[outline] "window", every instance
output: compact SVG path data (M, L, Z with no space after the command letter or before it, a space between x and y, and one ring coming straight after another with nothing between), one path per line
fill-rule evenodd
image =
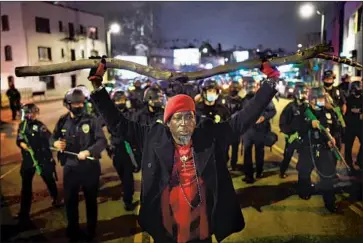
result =
M80 27L79 31L80 35L85 35L86 33L85 34L85 29L83 25L80 25Z
M94 39L94 40L98 39L98 28L96 27L89 27L89 35L88 35L90 39Z
M75 61L76 59L75 49L71 49L71 61Z
M64 58L65 57L64 50L62 47L61 52L61 57Z
M68 25L69 37L72 38L75 36L74 27L73 23L68 23Z
M9 31L10 27L9 29L9 24L8 15L2 15L1 18L2 31Z
M96 50L91 50L91 54L90 52L91 56L98 56L98 51Z
M12 50L11 46L8 45L4 47L5 59L5 61L12 61Z
M76 77L78 76L74 75L71 75L71 88L75 88L77 84L77 80Z
M55 89L55 83L54 76L40 76L39 79L39 81L46 82L46 86L47 90L50 90Z
M81 53L82 59L85 59L85 54L84 50L81 50Z
M51 49L52 48L44 47L38 47L38 57L40 61L50 61L52 60Z
M35 17L36 31L36 32L41 33L50 33L50 24L49 19L45 18L37 17Z
M64 22L60 21L58 23L59 28L59 32L63 32L63 23Z

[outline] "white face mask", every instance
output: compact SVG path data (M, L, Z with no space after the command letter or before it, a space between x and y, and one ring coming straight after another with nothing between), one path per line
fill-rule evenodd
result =
M323 108L325 105L325 101L317 101L316 104L316 106L320 107L318 108Z
M218 96L219 95L212 93L213 94L208 94L207 92L206 98L208 102L212 102L216 100L217 100Z

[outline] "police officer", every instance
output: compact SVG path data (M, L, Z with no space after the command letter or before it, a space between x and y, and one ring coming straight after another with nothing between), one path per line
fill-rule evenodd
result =
M225 121L230 118L230 113L227 107L221 104L223 102L218 102L220 91L217 82L213 79L206 79L201 86L201 96L202 98L199 103L196 104L196 110L199 117L203 120L207 119L215 123L219 123Z
M285 143L284 156L282 161L280 165L280 178L286 178L287 176L286 172L288 168L290 162L295 150L297 150L300 145L300 136L298 133L299 119L295 119L305 112L306 106L308 102L308 89L304 86L296 86L294 92L294 101L290 102L283 110L280 116L279 125L281 132L285 134Z
M67 229L67 235L71 241L79 239L79 229L78 198L79 190L82 188L85 198L87 218L87 240L92 240L95 235L97 220L97 197L99 185L100 167L100 155L107 145L107 141L105 137L101 126L96 118L86 112L85 107L86 98L81 89L77 88L73 88L66 93L63 104L70 111L61 117L57 123L53 135L53 146L59 150L58 157L64 168L63 182L65 195L65 201L68 224ZM77 153L75 155L66 154L67 152Z
M256 122L242 137L244 145L244 168L245 178L242 180L248 183L252 183L255 181L254 177L254 173L252 159L252 152L253 144L255 147L256 171L256 178L263 178L264 155L265 137L271 130L270 120L275 116L276 110L274 105L271 101L270 103L260 117ZM257 90L256 83L249 83L246 88L247 93L245 97L243 102L243 106L246 105L249 100L253 98Z
M133 83L133 85L135 89L130 91L130 96L131 100L130 100L134 109L137 111L138 111L145 107L144 106L143 100L144 94L144 88L143 90L141 86L141 82L139 79L135 79L135 80Z
M336 212L337 210L335 203L335 194L333 188L333 182L336 177L336 160L331 149L331 146L336 143L334 137L331 142L328 140L326 135L319 129L320 123L332 133L338 129L338 122L335 114L332 110L325 108L325 92L323 87L316 87L310 89L309 96L309 100L310 104L307 108L316 118L309 117L305 114L301 114L298 128L298 132L302 139L302 143L299 149L299 157L297 166L298 174L298 193L301 198L306 200L310 199L313 190L311 184L311 173L314 168L316 168L321 180L320 182L325 206L330 212Z
M130 151L127 151L126 146L127 146L124 139L120 134L119 131L110 131L111 135L111 145L108 150L109 155L113 160L113 165L117 172L122 183L123 191L123 196L124 208L128 211L132 211L134 208L133 202L134 186L134 180L133 173L135 168L130 157ZM115 105L118 109L125 117L130 118L131 115L127 108L127 97L124 91L120 90L116 90L111 94L111 98Z
M30 217L31 204L32 200L32 180L36 171L40 175L47 186L49 193L53 199L52 206L60 206L60 201L58 198L58 193L55 178L55 162L50 149L49 140L51 136L51 133L43 123L36 118L39 113L39 109L34 103L27 103L22 108L22 120L19 125L16 143L21 149L22 157L22 162L20 172L22 180L20 211L18 215L20 222L24 222L29 221Z
M349 96L347 98L347 110L345 118L347 124L345 136L345 159L349 166L353 169L353 164L355 168L363 168L362 159L363 126L363 117L362 106L363 102L362 87L362 83L359 81L355 81L350 84ZM360 146L357 163L353 163L352 156L352 149L356 136L359 140Z
M346 112L346 101L344 95L341 94L339 88L333 86L336 75L330 70L328 70L324 72L323 77L324 88L326 93L326 97L328 102L326 102L326 108L328 109L332 109L335 107L339 107L340 110L337 112L335 111L339 121L339 114L344 115ZM343 121L341 121L340 122L340 129L337 130L333 135L335 138L339 149L341 148L344 127ZM342 120L345 118L341 117Z
M143 99L145 106L140 111L135 114L135 121L142 124L147 125L151 125L155 123L156 122L162 122L164 110L165 102L165 96L161 89L157 87L153 86L152 86L145 91L144 99Z
M343 95L345 99L349 96L349 90L351 79L350 75L346 74L342 76L341 81L342 81L340 85L338 86L338 90L339 89L341 94Z
M226 106L227 106L229 110L231 115L232 115L241 110L243 104L243 100L239 95L240 90L241 92L242 86L240 83L236 81L232 81L229 86L229 92L227 98L227 102ZM238 152L240 141L241 141L240 136L236 136L233 143L231 145L232 148L231 165L232 170L236 170L236 166L238 159Z

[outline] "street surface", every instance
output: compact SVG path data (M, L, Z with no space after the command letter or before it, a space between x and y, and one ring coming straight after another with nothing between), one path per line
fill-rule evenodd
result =
M232 235L223 242L244 242L249 243L260 242L335 243L341 243L345 242L354 243L363 242L363 207L362 202L355 202L348 199L349 195L345 192L338 196L338 206L342 209L342 214L330 214L324 208L321 196L314 196L308 201L302 200L296 195L295 184L297 180L297 173L294 168L296 164L296 158L292 160L287 179L279 179L279 164L284 146L283 134L279 134L279 140L272 150L266 147L265 166L265 177L251 186L241 181L242 172L231 172L234 184L246 222L246 228L241 232ZM1 196L5 198L1 203L1 236L2 242L66 242L65 234L66 220L64 208L55 209L51 207L51 200L44 184L39 176L35 175L33 183L33 198L32 211L33 227L22 232L16 225L17 221L12 218L19 210L21 183L19 168L21 158L19 149L15 144L15 139L18 123L10 121L10 110L1 110L1 120L7 122L1 126ZM137 223L137 209L133 212L126 212L121 201L122 192L119 179L108 156L104 152L102 160L102 172L99 196L99 209L98 240L104 242L151 242L150 238L146 233L142 233ZM39 104L40 115L39 119L45 123L52 132L58 117L66 112L61 101ZM275 101L278 113L273 120L273 130L278 133L278 120L281 110L290 101L282 99L278 102ZM85 227L85 207L83 196L80 194L80 219L81 227ZM63 196L62 182L63 178L62 169L59 165L57 168L59 180L57 184L61 196ZM138 173L135 187L136 191L134 201L138 200L140 192L140 173ZM357 141L354 147L354 156L357 155L358 146ZM313 174L313 179L317 182L317 175ZM237 164L242 165L242 157Z

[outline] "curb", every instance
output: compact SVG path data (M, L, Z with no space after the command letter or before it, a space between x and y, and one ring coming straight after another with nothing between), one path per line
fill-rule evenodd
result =
M33 99L22 101L21 103L25 104L26 103L32 102L36 104L39 104L46 103L59 101L63 99L63 97L50 97L52 98L41 100L33 100ZM10 107L8 104L3 106L2 105L1 110L4 110Z

